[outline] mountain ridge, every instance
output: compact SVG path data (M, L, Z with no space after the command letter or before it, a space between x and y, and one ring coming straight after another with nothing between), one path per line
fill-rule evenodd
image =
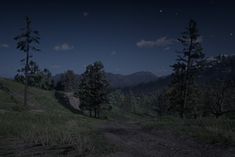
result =
M138 71L140 72L136 72L129 74L126 75L122 74L115 74L110 72L106 72L105 74L107 78L107 79L110 83L112 88L120 88L137 85L142 83L146 83L150 82L155 81L158 79L158 76L157 76L151 72L145 71ZM53 77L55 84L59 81L62 75L62 72L61 74L57 74L53 76ZM75 74L79 80L81 76L81 74Z

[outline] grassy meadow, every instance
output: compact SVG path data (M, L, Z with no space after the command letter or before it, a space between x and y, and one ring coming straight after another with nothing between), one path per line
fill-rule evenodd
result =
M107 115L108 119L97 119L86 116L80 114L76 114L67 109L57 101L54 95L54 91L46 91L35 88L30 88L29 93L29 100L30 108L25 111L23 107L23 85L10 80L1 78L0 83L1 87L0 92L0 156L110 156L116 152L124 151L119 142L112 142L113 139L110 138L110 132L116 135L125 136L120 132L120 128L126 131L126 135L130 130L130 137L139 134L147 133L151 135L157 134L159 130L169 132L176 137L184 137L192 140L204 145L208 145L226 147L230 148L235 146L235 121L223 118L218 119L212 118L200 118L196 120L187 119L183 120L175 117L153 117L145 116L140 114L124 112L119 108L113 105L113 110ZM131 129L132 125L135 129Z

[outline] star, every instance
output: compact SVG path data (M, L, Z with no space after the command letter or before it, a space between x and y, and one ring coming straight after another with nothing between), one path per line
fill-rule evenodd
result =
M163 13L163 10L161 9L158 11L161 13Z
M231 38L233 35L233 33L230 33Z
M83 12L83 16L85 17L88 16L89 13L87 12Z

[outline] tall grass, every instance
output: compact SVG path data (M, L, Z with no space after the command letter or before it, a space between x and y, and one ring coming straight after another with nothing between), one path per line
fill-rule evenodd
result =
M53 114L45 113L21 112L10 112L0 113L0 138L8 138L13 139L22 143L31 145L35 145L47 148L64 149L71 149L71 153L72 152L79 156L85 156L88 154L96 153L97 152L101 153L111 149L106 148L105 141L103 137L93 126L99 122L99 120L92 119L72 114L61 114L51 113Z
M188 134L201 140L206 142L210 144L216 144L231 145L235 145L235 120L222 118L221 119L209 118L201 118L203 119L193 120L187 120L183 123L186 128L190 128L188 130Z
M217 144L235 146L235 120L229 119L224 118L224 119L209 118L191 119L181 119L174 117L163 117L163 118L152 120L154 121L148 122L142 122L141 124L143 129L148 130L159 129L166 129L171 130L176 133L180 135L184 135L193 137L194 138L200 142L203 142L209 144Z

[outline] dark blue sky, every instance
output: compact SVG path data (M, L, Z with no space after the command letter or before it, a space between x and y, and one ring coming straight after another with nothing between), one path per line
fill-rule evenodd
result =
M104 63L106 71L116 73L127 74L138 71L150 71L158 75L165 75L171 72L169 65L174 63L176 55L175 51L180 49L180 45L175 41L180 34L185 28L191 18L196 19L202 38L201 38L204 51L208 57L217 55L221 53L226 54L235 54L234 33L235 35L235 3L232 1L207 0L201 1L184 0L171 2L173 0L156 1L150 1L146 0L140 1L71 1L67 0L61 1L27 1L25 0L17 1L7 0L0 3L0 18L1 22L0 37L0 75L10 77L15 75L17 68L21 66L20 61L24 56L24 54L15 49L16 45L13 37L20 33L20 28L24 27L24 17L27 15L31 17L33 21L33 27L41 32L41 42L40 47L42 51L33 54L33 59L36 60L40 67L50 69L53 74L63 72L68 69L71 69L78 73L82 73L86 65L92 63L97 60L101 60Z

